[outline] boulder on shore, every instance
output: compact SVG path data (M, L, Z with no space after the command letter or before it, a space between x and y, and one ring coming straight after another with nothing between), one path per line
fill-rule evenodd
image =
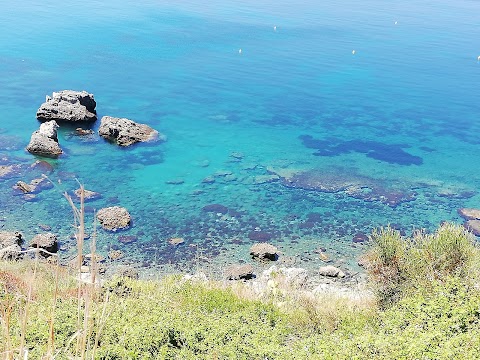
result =
M227 280L247 280L251 279L256 276L254 274L254 269L252 265L248 264L243 264L241 265L233 265L229 267L225 270L225 276Z
M55 158L62 154L63 152L59 145L57 135L58 124L53 120L40 124L40 129L35 131L32 135L30 142L27 147L26 150L31 153L37 155L48 157Z
M112 231L116 231L125 229L129 227L131 222L131 217L127 209L117 206L112 207L104 208L98 210L97 217L101 225L105 230Z
M129 146L138 142L144 142L156 140L166 140L163 135L159 136L159 132L145 124L141 124L125 118L118 118L107 116L101 118L101 124L98 131L99 135L110 141L116 142L119 146Z
M93 95L85 91L80 92L69 90L65 90L58 92L54 92L52 97L48 96L46 98L46 102L43 103L38 110L36 115L38 120L43 121L55 120L68 122L89 121L95 121L97 118L95 109L96 105Z
M279 255L278 253L278 249L274 246L268 243L263 242L261 243L257 243L253 245L250 249L250 255L254 258L262 260L268 260L275 261L277 260Z
M45 250L49 252L47 253L42 251L39 252L41 256L46 257L52 256L48 253L54 253L58 252L58 240L56 235L52 233L48 232L48 233L39 234L34 237L31 241L29 245L30 248L37 248Z
M0 260L17 260L21 259L23 254L21 252L21 245L23 241L22 234L18 232L0 231Z

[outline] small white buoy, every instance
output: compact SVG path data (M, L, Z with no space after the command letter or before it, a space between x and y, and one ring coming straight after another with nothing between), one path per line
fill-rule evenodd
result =
M480 62L480 56L478 56L477 60Z
M395 21L394 24L397 25L398 23L398 21Z
M242 54L242 49L239 49L238 52L240 54Z
M356 51L357 50L352 50L352 54L355 55Z
M275 26L273 28L275 32L277 29L277 27Z
M24 62L26 60L22 59L21 61Z

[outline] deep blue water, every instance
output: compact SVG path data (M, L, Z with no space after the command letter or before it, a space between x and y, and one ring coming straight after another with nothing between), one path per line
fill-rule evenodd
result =
M0 180L0 227L23 232L27 240L40 231L38 224L48 224L61 238L65 260L71 255L72 214L61 192L77 189L77 179L89 189L102 193L102 198L88 204L88 220L91 225L94 209L115 204L128 208L135 226L119 235L98 230L98 246L104 255L114 246L128 253L123 262L159 269L186 268L199 265L219 269L225 263L248 261L248 247L257 240L268 240L282 249L284 261L314 268L321 263L314 250L322 246L337 264L355 269L356 260L364 245L352 243L352 237L389 223L408 234L415 228L435 229L441 221L462 222L456 211L461 207L479 207L480 104L478 100L480 79L480 1L466 1L304 1L300 4L284 1L164 1L29 1L5 3L0 14L0 164L20 164L17 174ZM66 154L57 160L48 160L55 170L48 176L57 187L42 191L34 202L27 202L11 187L19 180L29 181L40 174L28 168L37 159L24 150L32 132L40 126L34 115L47 94L63 89L86 90L95 94L98 114L130 118L154 127L168 137L167 143L142 144L125 150L95 137L91 142L72 135L72 128L62 127L58 139ZM125 245L118 241L118 235L136 236L138 241ZM166 241L172 237L183 237L186 243L175 248Z

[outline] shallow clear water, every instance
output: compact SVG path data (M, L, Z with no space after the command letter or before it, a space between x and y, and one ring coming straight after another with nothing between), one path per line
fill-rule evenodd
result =
M225 263L248 261L248 247L259 238L267 239L281 249L284 261L314 268L321 263L314 250L322 246L337 264L356 270L356 259L364 246L351 241L355 235L389 223L408 233L414 228L434 229L443 220L459 222L458 207L480 207L478 160L480 124L478 99L480 40L480 4L475 1L378 1L308 1L293 5L287 1L198 1L105 1L28 1L2 4L0 42L0 164L21 164L20 171L12 177L0 179L0 227L23 232L27 240L40 230L38 224L47 224L62 238L65 259L71 255L72 214L61 192L77 189L76 179L104 196L88 205L90 224L95 209L116 204L128 208L134 220L134 227L120 234L98 231L99 249L104 253L116 246L128 253L123 262L158 268L189 268L199 264L220 268ZM49 178L58 186L42 191L34 202L27 202L11 187L19 180L29 181L40 174L28 168L37 159L23 150L38 124L34 114L46 95L62 89L86 90L95 94L98 115L125 117L150 125L169 137L166 143L142 144L125 150L95 137L92 141L73 136L71 128L61 127L59 141L66 154L57 160L47 160L55 167ZM227 214L204 211L205 206L218 203L228 208ZM126 246L118 241L119 235L135 235L139 240ZM170 237L183 237L186 243L175 248L167 242ZM281 178L265 182L272 173L287 177L296 174L292 182ZM202 182L212 176L214 183Z

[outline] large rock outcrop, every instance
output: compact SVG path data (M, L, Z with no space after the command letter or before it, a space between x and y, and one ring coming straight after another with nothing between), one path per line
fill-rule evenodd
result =
M138 142L144 142L158 140L166 140L163 135L159 136L159 132L145 124L141 124L125 118L118 118L107 116L101 118L101 123L98 134L108 140L116 143L121 146L129 146Z
M106 230L111 231L115 231L125 229L129 227L131 222L131 217L127 209L117 206L112 207L104 208L98 210L97 217L102 227Z
M42 156L55 158L62 154L63 152L59 145L57 135L58 124L53 120L46 122L41 124L39 130L37 130L32 134L30 142L25 150L33 154Z
M22 234L18 232L0 231L0 260L19 260L22 256L21 250L21 245L23 241Z
M37 112L37 119L44 121L55 120L68 122L91 121L97 120L96 109L95 111L96 104L93 95L85 91L80 92L69 90L64 90L59 92L54 92L52 97L48 96L46 97L46 101L41 105Z

